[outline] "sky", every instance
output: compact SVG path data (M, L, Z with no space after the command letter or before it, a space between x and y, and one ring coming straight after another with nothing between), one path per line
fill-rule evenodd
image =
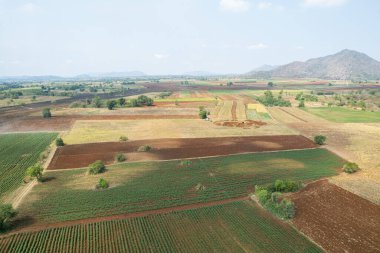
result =
M363 52L380 61L380 38L379 25L380 1L376 0L201 0L34 0L27 1L15 0L0 0L0 76L33 75L57 75L68 76L86 73L138 71L153 75L178 74L194 71L206 71L214 73L244 73L264 64L277 65L284 64L297 60L305 60L335 53L346 48Z

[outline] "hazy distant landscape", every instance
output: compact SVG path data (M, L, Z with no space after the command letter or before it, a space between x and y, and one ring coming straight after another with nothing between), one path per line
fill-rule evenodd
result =
M0 34L5 38L0 45L0 252L305 252L380 252L380 111L380 74L379 35L374 33L379 4L342 0L259 1L251 0L191 1L112 1L105 3L87 1L58 3L54 2L0 2ZM373 37L363 36L371 30Z

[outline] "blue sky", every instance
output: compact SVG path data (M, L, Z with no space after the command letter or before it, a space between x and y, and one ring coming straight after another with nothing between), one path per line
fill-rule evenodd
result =
M184 72L201 70L219 73L242 73L264 64L276 65L331 54L346 48L357 50L365 53L380 61L380 39L379 26L380 0L291 0L287 1L271 0L175 0L61 0L33 0L29 1L11 0L0 0L0 75L73 75L82 73L139 70L151 74L179 74Z

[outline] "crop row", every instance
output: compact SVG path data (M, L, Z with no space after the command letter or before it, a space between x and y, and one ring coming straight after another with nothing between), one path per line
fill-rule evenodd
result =
M223 205L207 207L171 213L154 215L142 217L85 224L45 230L37 232L18 234L0 238L0 252L6 252L46 252L125 252L311 252L323 252L316 246L290 226L280 222L261 210L249 201L242 201Z
M26 168L34 164L38 159L41 152L44 151L56 136L56 133L33 133L31 134L21 133L19 134L4 134L0 135L0 197L9 192L17 188L21 184L24 177Z

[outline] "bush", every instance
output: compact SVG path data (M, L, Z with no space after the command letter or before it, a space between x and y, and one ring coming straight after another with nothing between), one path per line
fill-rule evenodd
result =
M126 160L126 158L124 154L120 153L119 152L116 156L116 161L118 162L122 162Z
M359 167L356 163L349 162L345 164L344 163L343 170L343 171L349 174L351 174L356 172L361 169Z
M144 146L140 146L137 151L140 152L147 152L151 150L152 148L148 145L142 145Z
M51 108L44 108L42 112L43 119L44 118L50 118L52 115L50 109Z
M65 145L62 139L62 137L61 139L60 137L56 139L55 142L57 147L64 146Z
M15 217L17 213L16 212L13 208L11 204L0 204L0 231L2 231L6 230L9 226L9 222L11 218Z
M325 142L327 138L327 137L322 135L318 135L314 137L314 142L319 145L323 145Z
M278 203L282 194L283 193L277 192L273 192L271 195L271 201L275 203Z
M304 99L303 101L302 99L299 103L298 107L302 108L305 107Z
M88 173L92 175L93 175L105 172L106 168L102 161L99 160L89 165L89 168Z
M265 205L270 198L270 196L271 196L267 190L258 190L260 191L256 192L256 195L258 199L260 204Z
M120 136L119 141L124 141L124 142L128 140L129 139L125 136Z
M109 187L109 185L107 181L105 179L101 178L100 178L98 184L96 185L96 189L105 189Z
M28 176L32 179L36 178L39 182L42 182L42 176L43 168L39 165L34 165L32 166L28 168L27 168L26 172L27 176Z
M286 199L283 199L280 204L280 208L283 213L283 215L282 213L283 218L287 219L291 219L295 217L295 214L296 212L294 203L290 200Z
M199 117L202 119L206 119L207 117L207 111L203 110L200 110L199 113Z
M107 103L107 107L109 110L113 110L117 104L118 103L114 100L108 100Z

